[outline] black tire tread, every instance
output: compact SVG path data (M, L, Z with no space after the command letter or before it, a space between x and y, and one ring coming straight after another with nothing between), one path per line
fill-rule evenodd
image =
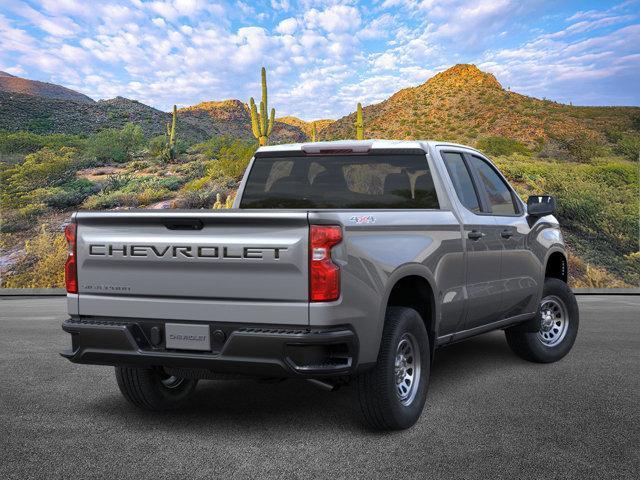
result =
M553 294L561 298L565 303L570 315L570 331L560 345L553 348L558 350L544 349L537 338L537 333L521 331L517 329L505 329L505 335L508 345L515 354L524 360L535 363L551 363L559 360L565 356L569 352L572 347L576 337L579 324L579 310L573 293L567 284L561 280L556 278L546 278L543 290L543 297L549 294Z
M162 411L175 408L191 394L197 382L196 380L186 380L186 382L179 392L173 392L172 396L164 395L162 391L163 386L159 382L152 369L146 368L120 367L115 367L116 378L119 388L125 399L138 408L149 411Z
M415 310L404 307L388 307L376 367L356 377L356 387L361 414L368 425L377 430L394 430L407 427L398 425L398 421L392 417L392 409L396 406L390 404L396 399L380 393L390 388L388 380L380 366L394 360L395 350L395 345L392 340L396 331L407 316L415 316L420 320L420 324L424 326L421 318ZM430 354L428 346L428 336L425 328L424 335L427 340L427 351L421 353L427 360ZM423 363L423 368L429 368L428 360Z

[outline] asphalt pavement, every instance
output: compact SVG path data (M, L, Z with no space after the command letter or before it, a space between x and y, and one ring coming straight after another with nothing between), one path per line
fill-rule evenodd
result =
M7 479L52 478L78 479L95 478L224 478L386 478L570 479L640 478L640 296L580 296L581 326L573 351L559 363L546 365L530 364L512 355L501 332L493 332L437 351L427 403L421 419L411 430L381 434L365 428L355 413L352 386L328 393L300 380L269 384L252 381L202 381L193 400L180 412L161 414L141 413L126 403L119 393L112 368L71 364L57 354L69 344L69 336L59 328L66 311L64 298L0 298L0 477Z

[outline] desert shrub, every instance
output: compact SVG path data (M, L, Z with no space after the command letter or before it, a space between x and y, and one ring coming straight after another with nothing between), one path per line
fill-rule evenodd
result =
M191 190L187 191L182 191L179 196L173 200L172 205L174 208L187 209L206 209L211 208L216 200L216 196L218 192L210 189L201 189L196 191Z
M166 147L166 135L158 135L150 139L148 144L149 154L155 157L158 157L163 155L165 151Z
M88 150L90 155L102 162L107 162L111 161L118 162L123 162L127 160L140 149L143 143L144 139L140 126L128 122L121 130L109 129L103 130L93 135L89 139Z
M33 190L40 188L54 187L59 186L73 177L75 173L82 165L76 158L76 149L64 147L57 151L46 148L26 156L24 162L5 169L0 174L0 204L4 207L19 207L31 203L30 197Z
M123 189L125 187L133 180L133 176L126 174L112 174L114 175L109 175L104 183L103 192L107 193L112 192Z
M63 147L71 147L77 150L82 150L86 148L87 140L80 136L76 135L60 134L40 135L35 133L23 131L13 132L6 132L0 132L0 153L19 153L24 154L33 153L41 149L46 147L54 150L58 150Z
M166 162L170 160L169 149L167 145L167 137L164 135L159 135L150 139L148 146L149 154L154 157L162 160ZM182 138L178 138L175 143L175 147L177 154L183 154L189 150L189 143Z
M226 136L216 136L205 142L195 145L190 149L195 153L200 153L211 159L216 159L226 155L227 158L246 159L250 159L258 146L252 141L241 140Z
M134 161L128 162L126 166L126 170L132 172L138 172L142 170L148 169L154 165L151 161L145 160L136 160Z
M555 139L559 144L562 149L566 150L570 158L570 159L582 162L587 162L603 154L603 150L600 140L585 132L576 132L574 133L556 137Z
M201 160L197 160L188 163L177 165L175 171L178 174L187 182L205 175L207 163Z
M114 129L106 129L90 137L88 150L90 155L96 158L98 161L105 162L113 161L118 162L123 162L127 160L128 156L124 148L119 141L119 131Z
M2 209L0 217L0 233L12 233L27 230L35 226L37 222L37 217L47 210L47 206L42 203L33 203L17 209Z
M208 182L209 182L209 178L207 177L204 177L200 178L194 179L188 182L183 186L182 190L187 192L192 191L197 191L205 187Z
M67 254L67 247L65 238L61 231L49 231L48 226L43 225L37 235L32 239L27 241L25 245L26 255L25 260L20 263L13 272L3 280L3 287L10 288L47 288L64 287L64 266Z
M28 131L39 134L44 134L48 133L52 131L54 127L53 121L47 116L32 119L28 122L27 127Z
M92 182L86 179L75 179L57 187L50 187L35 189L31 194L32 201L46 204L50 208L57 208L62 209L72 207L81 204L85 199L99 190L98 186Z
M622 134L616 143L614 148L616 152L632 160L638 160L640 157L640 134Z
M605 270L591 265L576 255L569 254L569 269L570 283L573 288L625 288L630 286L626 283Z
M119 207L135 207L139 206L138 196L134 193L127 193L119 191L115 191L113 192L101 192L86 199L82 206L84 209L95 210L102 210L111 209Z
M478 140L476 145L478 149L492 156L510 155L516 153L526 155L530 153L526 146L516 140L504 137L496 136L492 136L490 137L485 137Z
M166 199L172 196L172 192L165 188L147 188L137 194L137 201L139 206L147 206L153 203L161 201Z
M225 175L238 179L242 177L255 151L255 146L251 143L236 141L230 146L222 148L218 154L218 159L214 168L216 167Z
M167 189L172 191L177 190L185 184L185 180L183 177L173 176L162 178L157 180L157 185L161 188Z

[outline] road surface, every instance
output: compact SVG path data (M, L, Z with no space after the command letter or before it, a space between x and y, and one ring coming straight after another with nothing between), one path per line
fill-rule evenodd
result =
M30 478L175 478L368 478L476 478L480 479L553 478L640 478L640 296L580 296L581 326L574 350L561 362L549 365L530 364L512 355L501 332L490 333L441 350L436 354L427 406L417 425L408 431L382 434L365 429L353 413L351 387L328 393L299 380L266 385L252 381L201 382L194 400L180 413L152 414L137 411L121 398L111 367L74 365L56 354L68 345L69 337L59 328L65 314L64 298L0 298L0 362L2 385L0 392L0 463L3 478L24 480Z

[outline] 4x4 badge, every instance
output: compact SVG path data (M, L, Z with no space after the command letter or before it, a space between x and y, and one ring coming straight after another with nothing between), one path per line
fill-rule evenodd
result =
M351 216L349 220L354 223L359 224L372 224L376 222L376 220L374 216L370 215L367 215L363 216Z

